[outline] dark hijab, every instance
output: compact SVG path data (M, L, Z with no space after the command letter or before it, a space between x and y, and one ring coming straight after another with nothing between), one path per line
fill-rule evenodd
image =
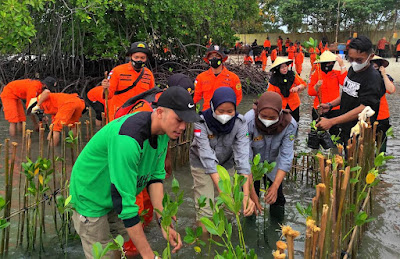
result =
M273 69L271 78L269 79L269 83L279 88L282 95L286 98L290 95L290 89L294 82L295 78L295 74L292 70L288 70L287 74L284 74L286 75L280 73L280 66L282 65L280 65Z
M208 127L214 134L219 135L229 134L232 130L234 126L238 113L236 112L233 118L224 124L220 123L217 119L214 118L213 113L221 104L228 102L233 103L236 111L236 95L234 91L229 87L221 87L216 89L211 100L210 105L211 107L200 114L204 114L203 115Z
M281 96L277 93L268 91L261 95L261 97L256 101L254 110L255 114L255 123L257 130L261 133L265 135L274 135L278 134L284 130L291 121L292 117L289 110L282 110L282 100ZM267 128L259 119L259 112L266 108L270 108L278 112L279 116L279 121L272 125Z

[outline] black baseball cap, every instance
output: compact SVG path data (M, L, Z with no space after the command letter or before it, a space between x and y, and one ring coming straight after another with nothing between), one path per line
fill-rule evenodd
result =
M191 94L193 93L194 89L194 82L190 77L186 75L181 73L171 75L168 79L167 82L168 87L177 86L183 87L185 89Z
M179 118L186 122L197 122L201 120L200 116L196 112L196 107L191 96L188 91L181 87L169 87L162 93L158 100L156 104L157 107L163 107L171 109L177 114Z
M128 51L127 55L130 56L135 53L140 52L144 53L148 56L147 57L151 56L151 52L148 46L145 42L134 42L133 44L132 42L130 49Z
M41 81L42 83L46 85L46 86L49 90L54 91L55 89L56 79L52 77L46 77L45 79Z

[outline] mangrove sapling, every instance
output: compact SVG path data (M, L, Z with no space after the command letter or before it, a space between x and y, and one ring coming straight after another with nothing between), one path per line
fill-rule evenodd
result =
M242 186L245 184L246 180L242 175L235 174L233 184L228 172L222 166L218 165L217 170L220 179L218 184L220 191L219 195L215 204L210 199L210 206L213 212L212 218L202 217L200 220L210 234L218 236L222 240L223 244L210 239L211 242L219 246L226 248L221 255L217 252L217 258L256 258L256 255L253 249L247 253L246 246L243 234L243 229L241 225L239 216L242 205L243 204L244 194L241 190ZM232 241L232 223L229 223L225 215L224 207L235 215L238 229L239 244L234 248Z
M39 158L33 163L28 157L26 163L21 163L29 186L25 195L34 197L35 201L35 205L34 212L32 216L33 224L27 230L29 233L30 242L29 240L31 250L34 248L36 240L37 221L42 222L43 213L40 212L39 207L40 201L45 195L50 196L46 193L51 189L48 184L54 171L51 165L51 161L46 159ZM40 252L42 249L43 242L42 237L42 224L40 224L39 232L40 238Z
M101 244L97 241L93 246L93 255L94 259L100 259L104 258L109 251L117 251L121 252L121 258L127 259L123 248L124 242L124 238L120 235L118 235L113 241L108 243L104 249Z
M185 229L186 235L184 238L184 242L190 245L197 244L194 248L196 254L201 254L202 250L200 246L204 247L206 244L201 238L203 235L202 227L200 226L199 226L194 229L190 227L186 227ZM206 204L206 196L202 195L198 198L198 210L205 206ZM211 244L211 243L212 242L208 243Z
M180 188L179 187L179 182L174 178L172 182L172 190L176 199L172 200L170 195L167 193L165 193L162 203L163 207L163 212L155 208L156 212L161 216L161 220L160 225L166 233L169 238L169 233L170 227L173 228L172 220L176 220L176 216L178 211L179 206L183 203L183 191L179 192ZM166 258L171 259L171 249L170 244L168 239L167 241L167 246L164 250L162 254L162 258Z
M60 230L56 230L59 238L61 242L60 241L61 248L67 247L68 243L69 233L69 223L70 225L71 218L73 211L72 205L70 203L72 196L70 195L65 199L63 195L61 193L56 196L55 201L56 199L57 208L62 218ZM64 187L67 188L69 187L68 182L66 182ZM65 239L65 246L64 245L63 236ZM63 186L60 187L63 188Z
M5 229L9 227L10 223L5 217L1 218L0 219L0 230L3 230L2 241L2 243L5 237L4 232ZM6 200L1 196L0 197L0 211L6 208L7 206ZM1 253L2 255L4 251L2 249ZM4 214L6 214L5 211Z
M68 135L65 139L65 143L68 148L70 148L71 154L71 161L73 167L75 160L75 154L74 150L77 149L78 137L75 137L73 131L74 130L69 130ZM70 125L72 125L71 123Z

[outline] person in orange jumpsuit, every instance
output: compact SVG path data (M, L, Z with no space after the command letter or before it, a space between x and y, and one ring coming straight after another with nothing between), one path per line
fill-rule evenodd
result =
M25 111L21 100L26 100L26 107L29 104L31 99L35 97L39 94L45 89L53 89L56 84L56 79L51 77L47 77L41 81L37 80L25 79L12 81L4 87L2 92L0 96L2 101L5 118L10 124L9 127L9 132L10 136L15 136L16 132L22 130L22 122L26 121ZM30 116L33 122L36 129L38 129L38 124L34 116Z
M351 37L349 37L346 43L346 56L347 58L347 54L349 49L350 42L351 42L353 38Z
M131 98L122 106L120 108L115 115L115 119L125 115L141 111L152 111L156 106L155 104L164 91L157 87L155 87L141 94ZM146 188L141 193L136 196L136 203L139 207L139 213L143 218L143 228L149 225L153 218L153 206ZM179 73L170 76L167 81L167 88L172 87L181 87L187 90L191 95L193 94L194 84L193 79L186 75ZM138 254L137 249L131 240L124 243L124 248L126 255L130 257ZM165 161L166 178L168 178L172 173L170 154L169 149L168 149Z
M277 48L275 48L271 51L271 55L270 58L271 56L271 60L272 64L276 59L278 54Z
M251 66L253 64L253 60L250 56L249 53L247 53L244 58L244 64L247 66Z
M264 49L261 54L260 57L261 55L262 67L262 71L265 71L265 69L267 65L268 54L267 54L268 52Z
M115 67L109 74L107 79L102 80L102 85L104 89L108 89L108 98L109 100L108 105L109 119L113 120L116 110L120 107L130 98L148 90L154 87L155 83L154 77L151 71L145 67L145 64L151 54L146 43L142 42L136 42L131 45L130 51L129 49L128 54L132 61Z
M239 104L242 99L242 88L240 80L238 76L234 73L230 71L224 66L224 62L226 61L228 57L220 47L216 45L212 45L207 51L204 59L206 63L210 64L210 69L199 74L196 79L195 82L194 98L193 99L196 104L202 99L204 100L203 105L203 110L207 110L210 106L210 101L213 95L215 90L220 87L229 87L233 89L236 95L237 99L237 104Z
M279 36L277 42L278 51L278 55L281 55L279 56L283 55L283 38L282 40L281 36Z
M377 134L382 134L382 140L380 152L386 152L387 140L386 134L387 130L391 127L390 122L390 114L387 100L385 93L380 100L380 104L379 111L377 118L377 120L379 123L377 127ZM379 71L381 75L384 82L385 88L387 94L392 94L396 91L393 81L394 81L392 77L386 73L386 68L389 64L388 60L376 55L372 58L371 63L375 69Z
M320 113L318 109L320 103L328 103L336 99L340 94L340 85L344 85L344 80L347 75L347 71L343 61L340 57L335 55L327 49L320 57L320 61L316 61L317 67L315 71L312 75L310 81L308 85L308 94L311 96L315 96L314 101L312 112L312 119L316 120L320 117ZM323 114L323 117L330 118L336 117L340 115L340 106L332 107L332 110L328 112ZM336 125L329 130L331 135L340 136L340 130L338 125ZM337 60L341 70L332 70Z
M292 60L294 60L296 49L296 48L293 43L292 41L287 49L288 57L288 58Z
M263 46L265 50L269 53L271 48L271 43L269 39L269 38L268 36L264 42Z
M396 43L396 62L398 62L398 58L400 55L400 39L398 39Z
M79 121L85 108L85 102L77 94L55 93L51 93L49 90L45 90L38 96L36 101L32 100L29 105L27 113L36 114L39 110L43 110L45 114L52 115L53 135L53 143L55 146L59 144L60 138L60 133L62 129L62 124L69 125ZM48 140L51 136L49 132L49 134Z
M287 53L287 51L289 47L291 42L289 38L288 37L285 41L285 43L284 48L285 46L284 50L285 56Z
M296 52L295 59L295 68L298 75L301 75L302 69L302 65L304 61L304 55L302 51L301 51L297 53Z
M282 109L289 109L293 118L298 122L300 117L299 111L300 103L300 99L298 93L306 88L306 83L296 74L291 70L289 70L289 66L293 61L289 59L281 57L278 57L272 65L270 70L272 75L269 81L268 87L268 91L276 92L280 94L282 98Z
M87 93L87 97L89 101L90 106L93 108L96 114L96 118L95 122L97 127L101 127L102 123L102 114L104 111L105 104L105 100L103 94L103 87L101 86L97 86L93 88Z

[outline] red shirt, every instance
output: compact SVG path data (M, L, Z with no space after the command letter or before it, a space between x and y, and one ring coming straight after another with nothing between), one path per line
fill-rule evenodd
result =
M296 48L294 46L290 46L287 50L288 54L288 58L293 60L294 59L294 55L296 51Z
M209 70L205 71L198 75L195 81L195 86L194 95L193 99L195 103L199 102L202 98L204 99L203 110L210 108L210 101L213 95L215 90L220 87L229 87L233 89L236 95L237 101L236 105L238 105L242 99L242 88L239 77L235 73L231 72L224 66L222 72L217 76L212 72L211 67Z
M385 48L385 45L389 43L384 39L383 38L379 40L377 45L377 49L382 50L386 49Z

